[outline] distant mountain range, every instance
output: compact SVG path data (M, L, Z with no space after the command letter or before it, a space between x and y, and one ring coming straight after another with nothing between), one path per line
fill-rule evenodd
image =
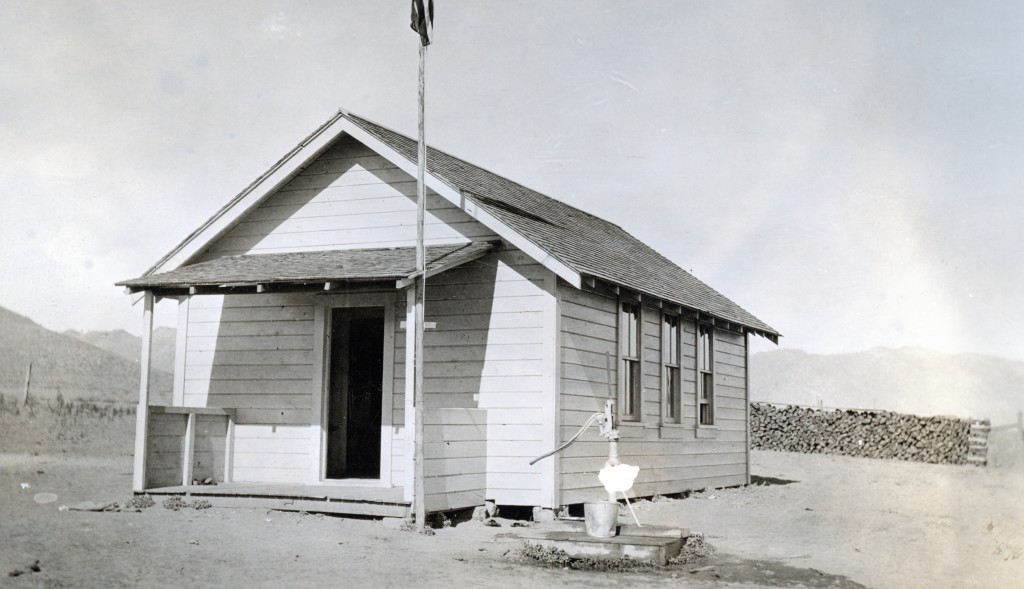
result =
M141 338L133 335L123 330L103 331L86 331L66 330L62 334L92 345L126 359L136 361L140 360L141 350ZM173 374L174 366L176 338L176 329L167 327L156 327L153 331L151 358L151 365L155 368Z
M1024 410L1024 362L989 356L970 354L946 354L919 348L879 348L848 354L822 355L784 349L754 354L751 358L751 398L756 401L842 408L882 409L921 415L949 415L990 419L997 425L1016 421L1018 411Z
M880 409L923 415L948 415L991 419L994 425L1016 422L1017 412L1024 410L1024 362L989 356L969 354L952 355L918 348L889 349L880 347L858 353L821 355L786 348L751 355L751 400L833 408ZM26 366L32 361L32 395L54 397L58 390L68 399L81 398L136 400L138 392L141 339L123 330L57 333L43 328L29 319L0 307L0 394L19 398L24 386ZM154 395L170 395L174 361L175 329L169 328L154 329L152 358Z
M75 338L48 330L25 317L0 307L0 393L10 399L20 399L23 394L28 364L32 364L30 394L34 399L55 398L59 392L67 400L82 399L133 401L138 399L140 368L137 350L134 359L123 357ZM151 374L151 385L155 395L171 393L172 375L164 370L154 369Z

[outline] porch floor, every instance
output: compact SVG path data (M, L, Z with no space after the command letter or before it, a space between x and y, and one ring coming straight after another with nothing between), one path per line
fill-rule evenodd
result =
M317 485L231 482L212 485L182 485L146 489L145 493L152 495L185 495L209 501L215 507L257 508L384 517L406 517L411 503L405 501L402 487L382 487L347 485Z

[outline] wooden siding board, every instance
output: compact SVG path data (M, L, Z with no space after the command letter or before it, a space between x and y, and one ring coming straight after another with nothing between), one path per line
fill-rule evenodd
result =
M215 322L201 323L193 323L189 325L189 334L196 336L237 336L256 337L294 335L302 335L312 337L313 333L313 326L312 321L261 321L259 322L233 323L219 323Z
M437 345L429 347L429 355L432 362L436 364L447 362L459 363L464 362L482 363L507 362L516 362L542 360L542 351L534 344L510 344L488 343L488 346L476 345Z
M313 309L311 305L303 305L285 304L269 306L240 306L241 299L230 298L225 304L232 306L216 308L191 308L189 320L190 324L201 323L251 322L264 321L294 321L301 320L312 321L313 315Z
M186 400L190 397L235 395L248 397L283 396L309 396L311 388L311 379L273 380L249 380L212 378L208 380L186 380L184 392ZM224 405L210 405L220 407Z
M310 350L312 342L308 335L294 335L290 336L278 335L271 337L229 336L215 336L189 337L187 344L190 351L253 351Z
M609 370L614 368L615 356L606 350L602 350L603 346L593 345L593 341L589 346L583 343L584 347L583 349L572 346L582 344L578 338L570 338L566 337L561 350L561 359L564 365L574 365ZM596 349L602 351L592 351Z
M235 380L250 381L258 380L263 381L294 381L299 380L310 381L310 369L308 365L275 365L271 366L259 365L192 365L185 367L184 381L210 381L216 372L216 380L221 381Z
M314 365L312 350L308 350L287 350L249 351L245 352L235 351L191 351L187 352L186 361L187 366L222 365L245 366L290 365Z
M416 245L415 179L363 145L354 144L336 144L281 187L220 238L210 244L203 260L223 255L363 247L406 246ZM497 239L495 233L431 190L428 194L426 225L427 243L449 243L478 239Z
M661 313L645 307L643 314L643 385L642 412L644 425L622 426L619 453L624 462L641 465L642 471L636 487L641 494L663 493L703 487L708 481L735 481L742 484L746 471L746 415L743 407L746 385L743 340L728 334L716 339L716 391L718 403L717 426L709 440L695 437L696 396L695 347L692 340L696 324L683 320L682 368L683 416L680 424L656 427L661 421ZM616 329L617 307L614 299L594 293L581 291L564 284L560 286L563 318L561 354L561 435L563 440L576 433L579 427L593 412L600 411L606 397L617 397L616 364L602 365L604 355L616 358ZM562 453L560 482L563 488L562 501L568 503L590 500L605 493L596 479L596 471L603 466L608 450L608 443L592 431Z
M240 409L236 411L236 418L238 423L243 424L266 424L270 423L282 425L308 425L311 421L311 414L309 409L302 409L265 408L254 409Z
M511 248L490 253L476 263L439 274L428 283L426 319L437 323L425 336L425 383L428 413L447 407L446 423L425 423L425 455L432 461L446 455L453 466L480 466L479 459L508 458L517 470L509 476L524 475L522 488L507 490L491 485L492 471L483 463L480 474L486 482L479 495L502 502L529 497L529 505L541 504L541 482L535 478L541 467L528 465L529 458L545 451L544 414L545 393L553 384L545 374L543 348L546 328L544 278L550 272ZM459 423L477 414L454 411L482 411L487 422ZM445 490L458 493L459 488L446 484Z

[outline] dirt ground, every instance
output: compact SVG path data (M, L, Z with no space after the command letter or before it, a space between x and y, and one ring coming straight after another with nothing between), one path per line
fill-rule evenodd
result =
M0 415L0 587L301 587L343 584L373 587L548 587L692 586L698 587L1020 587L1024 578L1024 509L1020 505L1024 468L947 466L816 455L753 452L752 463L756 486L707 491L684 498L661 498L635 504L641 523L683 526L703 535L718 550L714 556L692 563L622 572L564 570L517 557L522 528L500 518L501 528L470 521L425 536L388 527L379 521L246 509L164 509L159 502L138 514L61 511L60 506L85 501L128 501L131 479L130 416L55 421L51 415L33 418ZM54 493L57 501L40 504L35 499L38 493Z

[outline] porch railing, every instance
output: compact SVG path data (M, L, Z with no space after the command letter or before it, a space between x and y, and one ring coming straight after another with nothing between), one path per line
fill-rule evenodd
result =
M181 485L187 486L197 479L201 482L209 479L214 482L231 482L233 432L235 419L234 410L221 408L170 406L149 406L147 455L145 479L147 488Z

